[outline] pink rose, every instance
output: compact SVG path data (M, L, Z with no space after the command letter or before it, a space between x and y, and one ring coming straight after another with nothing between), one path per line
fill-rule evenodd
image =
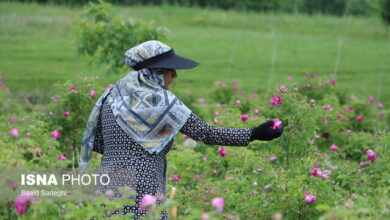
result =
M58 158L57 159L62 161L66 160L66 157L64 155L60 155L56 157Z
M76 91L77 87L76 86L72 86L68 89L73 93L77 93L77 89Z
M304 200L304 201L306 204L310 204L316 201L316 196L313 195L306 191L304 192L306 196Z
M277 157L276 156L272 156L269 160L273 163L275 163L277 161Z
M310 173L311 171L312 176L316 176L314 177L318 176L318 170L314 168L311 168Z
M224 157L228 152L227 149L223 148L225 147L220 147L218 152L220 156Z
M323 105L323 109L328 110L333 110L333 107L329 105L325 105L324 107Z
M64 117L67 117L71 114L67 111L64 111L63 114Z
M171 179L177 182L181 181L180 180L180 176L177 174L173 174L171 178L173 178Z
M115 195L115 191L114 191L111 189L110 189L106 191L105 194L107 198L112 199L113 199Z
M94 99L96 96L96 91L94 90L90 90L90 98Z
M368 150L366 151L367 159L371 161L371 163L374 163L377 157L376 153L375 152L371 150Z
M271 129L276 130L280 128L282 124L282 121L278 119L274 119L273 121L274 123L271 127Z
M147 210L155 208L157 205L157 197L153 195L147 194L143 196L141 200L140 207L141 210Z
M241 116L240 114L240 119L245 122L246 121L249 119L249 115L247 114L242 114Z
M32 191L25 191L25 193L23 194L18 195L15 199L14 206L16 210L17 215L22 215L26 213L28 206L28 204L34 204L37 202L37 198L34 196Z
M339 149L337 145L333 144L330 146L330 150L335 151L339 151Z
M209 215L207 213L203 213L201 216L201 220L209 220Z
M16 137L20 135L20 133L18 129L16 128L14 128L9 131L11 135L11 136Z
M217 210L218 211L222 213L223 212L225 203L223 198L221 197L215 197L217 198L213 198L212 203L212 204Z
M278 86L280 87L278 88L280 92L285 92L286 91L286 87L284 85L280 85L282 86Z
M270 101L270 104L275 105L280 104L282 101L281 97L275 95L275 97L274 95Z
M375 100L376 99L372 96L369 96L369 101L371 105Z
M58 130L54 130L52 133L52 137L55 139L57 139L61 137L60 132Z

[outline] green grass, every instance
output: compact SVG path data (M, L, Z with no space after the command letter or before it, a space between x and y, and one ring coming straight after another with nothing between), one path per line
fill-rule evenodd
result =
M334 72L339 41L343 40L340 56L340 63L337 78L339 86L353 90L359 95L371 95L378 96L378 88L381 84L381 101L390 103L390 90L385 86L390 84L390 38L380 20L375 17L348 17L342 18L318 15L314 16L301 15L240 13L229 11L163 6L159 7L115 7L113 11L125 19L129 16L146 20L154 20L170 30L165 41L180 54L200 62L199 66L192 70L178 71L179 76L174 86L189 88L194 92L205 93L216 79L236 79L247 89L261 91L286 83L286 76L292 76L296 79L302 76L304 72L326 74ZM106 78L102 75L105 69L88 66L87 58L76 58L76 49L71 43L73 35L70 25L74 16L81 13L81 9L61 6L45 6L34 4L0 3L0 70L6 82L17 95L22 96L31 93L37 94L42 102L48 101L52 91L52 82L68 80L80 72L86 75L100 75L101 84L113 83L127 73ZM273 74L270 78L271 63L273 51L275 51L275 60Z

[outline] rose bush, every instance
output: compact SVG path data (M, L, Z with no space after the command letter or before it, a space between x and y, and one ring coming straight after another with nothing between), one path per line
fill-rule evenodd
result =
M286 81L268 93L253 93L241 90L236 82L217 82L206 98L188 94L192 91L176 89L179 97L204 120L215 126L252 128L267 120L280 119L284 128L283 136L270 142L253 141L248 147L211 146L201 143L189 144L190 138L178 135L168 158L167 190L174 186L177 190L174 201L168 200L160 206L151 205L150 219L155 218L161 210L175 208L179 219L269 219L273 218L298 219L317 219L322 216L326 219L345 218L363 218L384 219L389 218L390 190L390 164L387 159L390 155L389 146L390 140L387 132L389 121L386 105L369 96L358 96L337 88L337 82L330 77L316 74L307 74L301 82ZM95 78L80 78L57 85L57 94L53 94L52 103L40 108L18 103L13 99L8 87L0 87L1 109L1 145L0 154L2 167L24 166L29 167L77 167L78 151L86 122L94 104L108 86L97 85ZM70 202L62 203L37 199L21 216L29 220L42 215L65 219L86 218L90 216L102 216L106 211L130 202L113 199L84 202ZM98 167L101 157L94 153L91 166ZM95 208L104 202L109 205L105 209ZM12 209L12 217L17 218L16 209ZM14 207L9 203L3 203L4 207ZM0 214L6 216L6 208ZM121 217L113 215L112 219Z

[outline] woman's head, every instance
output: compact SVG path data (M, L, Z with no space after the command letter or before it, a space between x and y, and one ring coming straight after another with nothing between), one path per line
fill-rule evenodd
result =
M162 72L164 79L164 84L163 88L167 90L169 90L169 88L170 84L174 81L172 80L177 77L177 74L175 69L163 69L163 72Z

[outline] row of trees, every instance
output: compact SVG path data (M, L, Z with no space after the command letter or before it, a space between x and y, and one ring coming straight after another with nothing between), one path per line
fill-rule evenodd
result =
M317 14L326 14L340 16L347 14L364 16L366 15L381 14L385 21L390 25L390 0L293 0L289 1L281 0L212 0L213 1L205 0L107 0L107 1L115 4L128 5L160 5L164 4L185 6L192 7L198 7L219 8L229 10L236 10L262 12L279 12ZM10 0L8 1L31 2L48 3L72 5L83 5L89 2L95 2L98 0Z

